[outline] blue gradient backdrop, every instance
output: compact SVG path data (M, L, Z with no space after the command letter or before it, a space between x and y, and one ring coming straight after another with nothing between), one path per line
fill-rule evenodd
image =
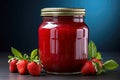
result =
M90 29L90 40L93 40L96 44L98 48L99 51L108 52L112 51L113 52L119 52L120 50L120 0L9 0L8 3L7 7L8 13L8 26L3 28L2 29L2 33L3 33L1 43L3 45L1 48L2 51L8 51L10 50L10 46L13 46L19 49L24 51L28 51L32 49L37 47L38 45L37 46L38 41L37 34L38 25L42 22L42 18L40 16L40 9L44 8L45 7L68 7L81 8L85 8L86 10L86 14L85 21L89 27ZM8 33L4 32L6 29Z

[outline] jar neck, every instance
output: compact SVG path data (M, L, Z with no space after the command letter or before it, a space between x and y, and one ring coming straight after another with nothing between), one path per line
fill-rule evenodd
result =
M82 16L44 16L43 19L44 22L48 21L57 22L64 22L62 23L71 22L82 22L80 23L84 22L84 17Z

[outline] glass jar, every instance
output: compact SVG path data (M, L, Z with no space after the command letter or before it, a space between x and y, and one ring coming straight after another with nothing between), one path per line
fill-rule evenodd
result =
M75 73L80 72L80 71L87 59L88 51L87 52L88 44L88 28L84 21L85 9L73 8L45 8L41 10L41 16L43 17L43 21L41 25L39 26L38 33L39 50L40 58L41 60L45 70L48 72L53 73Z

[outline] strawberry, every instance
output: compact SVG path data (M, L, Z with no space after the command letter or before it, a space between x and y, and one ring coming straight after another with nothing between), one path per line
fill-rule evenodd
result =
M38 64L35 62L30 62L29 64L28 62L27 68L29 72L32 76L39 76L41 72L42 68L40 64Z
M81 72L83 75L90 74L96 74L95 64L94 66L93 62L89 61L87 61L81 70Z
M9 63L10 67L9 65L10 72L17 72L18 70L19 74L23 75L28 74L28 72L33 76L39 76L41 72L42 68L41 64L40 63L39 59L37 55L38 51L39 50L35 49L31 52L30 58L27 54L22 55L22 53L16 49L12 47L11 46L11 50L14 56L15 57L11 56L7 56L10 58Z
M29 72L32 76L39 76L41 72L42 68L39 61L37 54L37 51L39 50L36 49L32 51L30 57L29 62L27 66L27 68Z
M22 53L16 49L12 47L11 46L11 50L13 54L18 61L16 63L14 62L16 66L19 73L22 74L27 74L28 72L27 68L28 60L28 55L26 54L22 55ZM10 66L11 69L15 67L14 66ZM11 57L10 55L9 57ZM10 61L10 63L11 63L11 62Z
M13 52L13 48L11 48L11 50L14 56L9 55L8 58L10 59L8 60L9 66L9 71L12 73L18 72L16 63L18 62L18 58L16 56Z
M9 69L11 73L15 73L18 72L16 64L18 61L19 60L13 59L11 60L9 60Z
M88 46L88 51L90 60L87 61L81 70L81 72L83 75L90 74L101 74L101 73L106 71L107 70L111 70L115 69L119 66L118 63L113 60L109 60L103 63L102 61L102 57L100 52L98 52L95 44L93 41L91 41Z
M23 75L28 74L27 66L28 62L27 60L19 60L17 63L17 67L19 74Z

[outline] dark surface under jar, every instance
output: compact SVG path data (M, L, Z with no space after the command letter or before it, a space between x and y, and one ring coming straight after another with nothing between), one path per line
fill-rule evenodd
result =
M39 43L40 59L42 60L42 64L43 64L45 70L49 72L58 73L69 73L80 72L81 69L85 62L86 62L87 58L87 54L88 36L88 28L86 24L84 23L83 16L49 16L50 17L44 16L43 18L43 22L39 28L38 33Z

